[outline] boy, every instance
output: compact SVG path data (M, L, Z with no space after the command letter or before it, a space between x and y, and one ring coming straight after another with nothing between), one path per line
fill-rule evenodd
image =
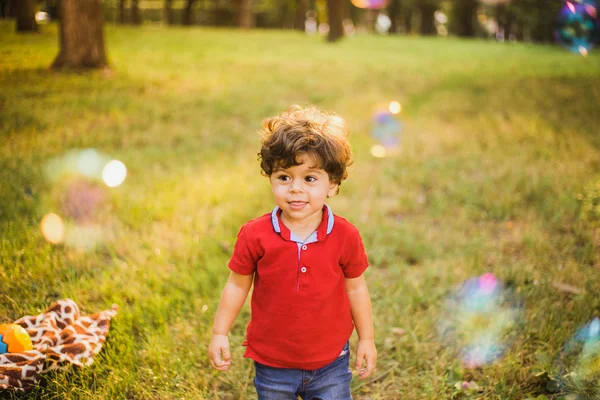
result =
M377 355L375 346L370 299L363 273L369 264L358 230L346 220L334 214L325 203L326 199L338 193L340 184L347 176L347 168L352 161L345 122L339 117L324 113L312 107L305 109L294 105L278 117L263 121L263 139L259 157L263 174L269 177L276 206L272 212L248 222L240 229L229 265L231 271L217 310L208 351L211 366L225 372L231 364L228 333L254 282L251 304L252 314L244 344L247 348L244 356L254 360L256 375L254 382L259 399L307 399L342 400L351 399L348 342L355 325L359 338L355 366L362 380L374 371Z

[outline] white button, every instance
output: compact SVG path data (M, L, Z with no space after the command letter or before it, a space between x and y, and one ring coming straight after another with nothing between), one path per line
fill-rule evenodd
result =
M306 244L305 246L304 244L302 247L302 250L306 250L307 248Z
M306 267L302 267L301 270L302 273L305 273L307 271Z

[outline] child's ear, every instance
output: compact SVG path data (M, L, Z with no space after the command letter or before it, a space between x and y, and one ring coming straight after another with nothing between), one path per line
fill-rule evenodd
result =
M327 198L328 198L335 196L337 193L339 184L332 182L327 193Z

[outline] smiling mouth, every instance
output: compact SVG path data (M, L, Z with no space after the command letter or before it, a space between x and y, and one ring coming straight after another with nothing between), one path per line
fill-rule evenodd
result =
M304 207L307 203L306 202L298 201L290 201L292 202L288 202L288 203L292 209L300 209Z

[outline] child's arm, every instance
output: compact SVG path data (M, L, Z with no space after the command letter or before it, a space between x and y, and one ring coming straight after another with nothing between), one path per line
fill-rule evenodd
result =
M230 329L233 323L245 301L253 281L254 275L243 275L232 271L224 288L221 297L215 317L212 332L212 336L208 351L211 366L222 371L226 371L231 363L231 358L229 346L228 335Z
M356 278L346 279L346 290L350 303L352 316L359 338L355 368L359 371L359 375L361 379L368 377L375 369L377 357L377 352L374 342L374 334L371 305L370 299L364 275ZM361 369L363 364L363 359L366 363L366 367Z

